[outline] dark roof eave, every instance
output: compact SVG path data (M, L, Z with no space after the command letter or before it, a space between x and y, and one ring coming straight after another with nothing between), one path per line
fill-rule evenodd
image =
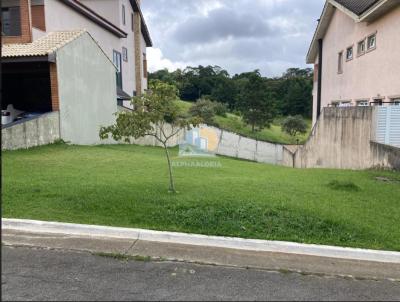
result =
M131 100L132 98L129 94L124 91L119 87L117 85L117 99L122 100Z
M73 0L59 0L63 3L89 19L93 22L120 38L125 38L127 37L127 33L110 22L106 19L99 15L91 9L85 5L80 2Z
M324 26L324 22L326 22L326 16L331 17L330 14L330 10L333 6L328 2L330 1L326 1L322 12L320 17L316 28L311 42L308 51L306 58L306 63L309 64L314 64L315 58L316 57L315 52L315 48L316 42L322 37L318 36L320 35L321 26L322 28Z
M349 10L353 13L358 16L360 16L378 3L381 0L335 0L335 1Z
M144 19L142 12L138 3L137 4L137 0L130 0L131 5L134 11L139 13L141 18L141 27L143 36L147 47L152 47L153 45L149 31Z
M55 55L53 54L48 54L50 55L32 56L28 56L8 57L2 57L1 59L2 63L22 63L41 62L55 62Z

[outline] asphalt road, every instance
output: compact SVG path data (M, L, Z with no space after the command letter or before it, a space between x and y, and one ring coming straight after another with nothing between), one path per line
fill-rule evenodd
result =
M186 263L129 261L123 261L107 257L96 256L86 253L65 251L2 246L2 300L196 300L356 300L400 300L400 283L388 281L349 280L340 278L309 276L298 274L190 264Z

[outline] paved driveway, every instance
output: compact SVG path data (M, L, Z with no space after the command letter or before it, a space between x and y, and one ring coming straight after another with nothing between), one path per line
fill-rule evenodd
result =
M400 300L400 283L388 281L363 281L311 276L289 273L283 273L215 266L198 265L185 263L163 262L123 261L112 258L96 256L86 253L66 251L2 246L2 300L9 300Z

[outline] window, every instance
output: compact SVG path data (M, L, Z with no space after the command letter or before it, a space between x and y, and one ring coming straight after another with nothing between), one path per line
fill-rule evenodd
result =
M122 5L122 21L124 26L126 24L125 11L125 7L126 6Z
M131 13L131 27L132 33L134 30L134 15L135 14Z
M340 52L338 55L338 72L339 74L343 73L343 52Z
M346 61L349 61L353 59L353 46L352 46L348 48L347 47L346 54Z
M358 44L357 51L358 56L360 56L364 54L365 54L365 40L362 40L364 41L360 41Z
M114 50L113 53L113 62L116 67L116 78L117 86L122 89L122 70L121 57L121 53L118 52Z
M369 101L367 100L359 100L361 101L357 101L357 106L362 107L369 106Z
M367 39L367 51L368 51L372 50L376 48L376 34L374 34L370 36Z
M123 61L128 62L128 53L127 48L123 47L122 48L122 55Z
M20 20L21 18L20 13L20 9L19 5L14 7L5 7L1 8L1 20L2 20L1 24L2 35L7 36L20 36L21 34L21 24Z
M352 105L350 101L342 101L341 103L340 101L339 107L351 107Z

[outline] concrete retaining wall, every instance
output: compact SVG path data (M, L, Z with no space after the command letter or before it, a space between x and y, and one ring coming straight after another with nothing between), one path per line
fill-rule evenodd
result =
M24 149L36 146L44 145L52 143L60 138L59 116L59 112L51 112L32 119L18 123L2 129L2 150L9 150Z
M283 145L270 143L247 138L234 133L217 128L205 125L200 125L202 129L206 128L214 132L218 138L217 146L215 150L215 154L264 163L276 164L280 165L283 161ZM149 146L160 146L161 144L153 137L144 137L133 141L134 144ZM168 145L171 147L177 146L185 141L186 130L182 130L179 134L172 138ZM167 133L170 133L171 129L167 129Z
M264 163L277 164L281 164L283 159L283 145L270 143L247 138L231 132L212 127L208 127L213 129L219 133L220 139L218 143L217 154L232 157L254 161Z
M294 152L285 151L285 157L284 164L298 168L326 168L349 169L366 169L376 167L387 168L391 169L398 168L400 159L399 155L400 149L371 142L375 136L376 126L376 113L377 107L350 107L348 108L324 108L318 121L315 125L309 138L305 145L301 146ZM290 163L290 156L292 156L294 162Z
M387 169L400 170L400 148L395 147L382 144L374 142L371 142L370 146L372 155L372 166L375 168L382 168Z

